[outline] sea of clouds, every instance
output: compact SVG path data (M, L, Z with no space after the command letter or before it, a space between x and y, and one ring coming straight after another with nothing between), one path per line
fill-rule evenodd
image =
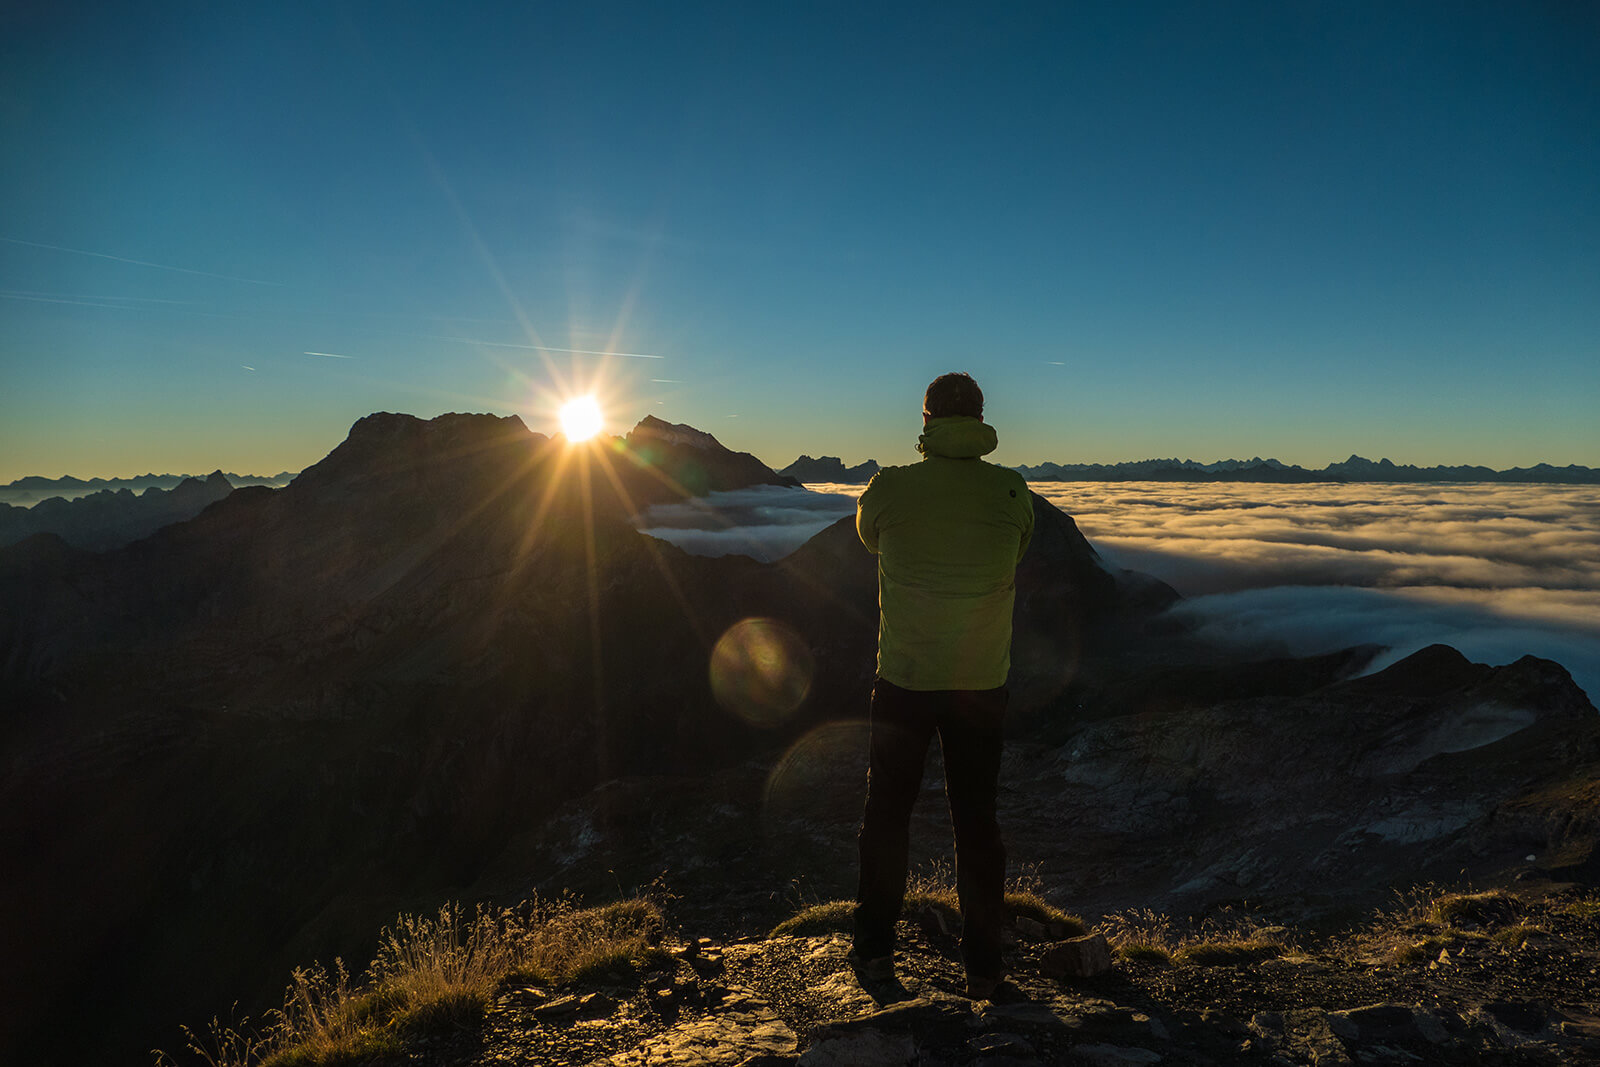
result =
M1328 485L1037 482L1031 487L1071 516L1109 564L1146 572L1166 581L1187 598L1174 609L1214 637L1247 649L1277 649L1305 656L1365 642L1389 646L1373 670L1435 642L1451 644L1473 660L1501 665L1528 653L1561 662L1593 699L1600 698L1600 486L1476 484ZM777 559L851 511L862 486L828 486L807 491L769 487L712 495L704 501L655 508L640 517L643 530L703 556L742 552L760 559Z

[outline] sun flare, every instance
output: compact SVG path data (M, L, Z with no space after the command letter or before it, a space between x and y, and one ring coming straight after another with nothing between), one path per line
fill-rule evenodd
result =
M603 419L598 403L592 395L573 398L567 401L560 408L559 417L563 432L569 441L576 442L586 440L598 433L602 429Z

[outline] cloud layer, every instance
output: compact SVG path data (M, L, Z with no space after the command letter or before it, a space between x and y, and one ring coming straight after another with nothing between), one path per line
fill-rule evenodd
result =
M1448 643L1477 661L1502 664L1529 653L1561 662L1594 699L1600 698L1600 487L1539 485L1309 485L1037 482L1032 488L1072 516L1109 563L1154 574L1188 598L1176 609L1216 638L1246 648L1312 654L1366 642L1390 646L1374 669L1434 642ZM769 486L713 495L704 501L653 508L639 519L643 531L701 555L740 553L767 560L779 558L843 515L849 515L862 486L816 486L810 492Z
M634 520L641 532L670 542L692 554L707 556L742 554L763 561L772 561L790 553L837 520L854 512L854 497L776 486L758 486L740 490L710 493L706 497L678 504L659 505L648 509Z
M1071 515L1109 562L1160 576L1189 598L1175 610L1194 619L1213 636L1247 647L1273 645L1304 655L1367 641L1391 646L1375 669L1432 642L1450 643L1474 660L1500 664L1530 653L1561 662L1592 697L1600 696L1600 488L1588 486L1507 485L1196 485L1157 483L1034 483L1034 489Z

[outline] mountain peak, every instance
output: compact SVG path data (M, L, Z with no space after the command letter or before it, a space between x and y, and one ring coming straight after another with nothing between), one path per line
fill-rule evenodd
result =
M725 452L730 451L711 434L688 425L670 423L651 415L645 415L627 436L628 443L633 444L647 439L656 440L671 445L680 445L693 448Z
M402 413L378 412L359 419L352 426L345 440L319 462L307 468L295 482L299 487L342 485L394 476L403 471L477 457L512 446L530 448L546 439L530 432L519 417L482 414L447 413L428 420Z

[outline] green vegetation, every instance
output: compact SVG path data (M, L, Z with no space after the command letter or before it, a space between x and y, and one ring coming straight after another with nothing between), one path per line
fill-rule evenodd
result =
M282 1006L259 1027L213 1021L203 1036L185 1027L189 1050L211 1067L349 1067L404 1062L403 1042L408 1035L438 1033L479 1024L496 989L507 979L574 982L657 964L665 956L658 946L665 924L658 905L639 898L584 910L566 899L553 903L532 901L515 908L467 910L449 903L431 917L402 916L382 936L378 952L363 981L353 983L342 961L294 971ZM174 1062L161 1052L158 1066Z

